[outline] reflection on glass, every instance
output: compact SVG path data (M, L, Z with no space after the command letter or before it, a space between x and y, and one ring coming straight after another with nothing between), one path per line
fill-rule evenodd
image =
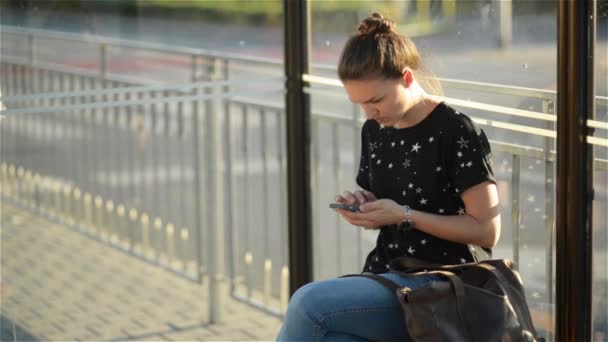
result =
M122 340L128 339L221 340L266 340L274 338L287 297L286 198L282 58L282 1L64 0L0 0L0 87L3 109L0 127L2 174L2 280L0 293L2 305L1 340ZM237 312L241 323L214 330L207 325ZM255 320L256 333L239 325Z
M603 128L595 128L592 136L602 140L592 146L593 157L595 158L593 172L593 186L594 194L592 212L593 219L592 223L593 233L593 252L592 257L593 263L592 306L592 340L597 341L604 341L608 339L608 272L606 266L608 262L608 198L607 194L608 182L608 126L608 80L606 76L608 72L608 1L595 1L596 11L596 41L594 61L595 65L594 84L594 93L596 97L594 119Z
M537 1L398 1L359 2L355 9L349 6L354 2L325 1L312 3L312 55L315 75L336 79L335 66L342 46L361 19L376 10L397 20L398 29L413 40L421 52L425 68L436 75L441 82L446 101L473 118L486 132L492 143L494 168L501 198L503 231L498 245L494 250L494 257L514 259L517 264L524 281L535 324L543 335L552 340L554 305L554 252L555 151L556 25L557 3ZM345 98L338 82L312 82L313 132L314 169L313 174L316 184L313 203L322 202L343 190L355 187L353 171L358 160L358 133L362 120L360 110ZM315 209L315 278L322 279L359 270L366 252L374 245L376 234L356 231L320 207ZM326 113L334 113L345 121L339 125L325 118ZM339 261L338 265L322 262L331 258ZM329 136L338 136L335 140L324 140ZM339 249L328 248L335 245L339 241Z

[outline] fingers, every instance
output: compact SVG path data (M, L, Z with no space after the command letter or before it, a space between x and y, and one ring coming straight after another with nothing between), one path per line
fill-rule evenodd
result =
M344 191L344 192L336 197L336 201L339 203L343 203L351 205L357 203L357 200L355 196L349 191Z
M363 195L364 195L368 202L377 200L376 196L371 192L364 190L362 190Z
M363 204L371 201L375 201L376 199L375 195L368 191L362 190L358 190L354 192L346 191L336 196L336 202L341 203L350 204L348 205L357 204Z
M354 213L349 211L340 209L335 209L346 221L355 226L363 227L367 229L375 229L379 227L377 223L367 218L364 218L362 214L358 213Z
M367 202L366 195L365 197L364 192L359 190L360 191L355 191L354 194L353 194L357 201L357 203L362 204Z

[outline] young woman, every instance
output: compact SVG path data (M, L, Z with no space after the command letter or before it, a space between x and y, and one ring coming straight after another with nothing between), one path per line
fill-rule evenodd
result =
M491 166L491 152L486 136L468 117L426 93L420 85L420 55L412 42L395 31L395 24L377 13L363 20L355 34L346 42L339 64L338 72L350 100L361 105L367 119L362 129L362 149L357 181L362 190L345 191L336 197L337 202L359 206L360 212L336 209L342 217L355 226L379 230L376 248L369 253L362 271L375 273L411 288L416 288L435 278L431 276L408 279L387 272L390 260L402 256L408 256L438 264L453 264L470 262L487 257L500 236L500 221L498 196ZM403 315L394 293L371 279L352 277L315 282L302 287L292 297L278 341L375 341L408 340Z

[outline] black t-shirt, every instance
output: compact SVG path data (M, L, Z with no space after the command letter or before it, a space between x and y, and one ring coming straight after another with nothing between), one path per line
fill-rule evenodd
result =
M373 192L378 199L386 198L391 199L401 205L409 205L412 209L440 215L463 215L466 209L460 197L463 191L485 181L495 182L491 166L491 150L484 132L468 117L442 102L424 119L415 126L401 129L380 126L374 119L366 121L362 129L362 144L360 166L356 182L361 188ZM415 229L403 229L396 225L382 226L377 239L376 247L367 257L363 271L367 272L382 273L387 271L389 261L394 258L405 255L440 264L456 264L474 261L473 256L477 247L444 240Z

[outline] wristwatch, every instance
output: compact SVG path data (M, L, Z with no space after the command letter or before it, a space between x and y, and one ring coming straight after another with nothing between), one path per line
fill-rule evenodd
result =
M413 227L413 225L411 209L408 205L403 205L402 207L405 213L405 219L401 222L399 223L398 228L404 230L408 230Z

